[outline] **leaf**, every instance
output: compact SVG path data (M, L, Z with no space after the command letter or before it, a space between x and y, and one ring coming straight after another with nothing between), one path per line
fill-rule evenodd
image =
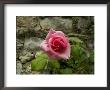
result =
M60 69L60 73L63 74L72 74L72 69L70 68L66 68L64 69Z
M80 60L80 61L85 59L87 56L85 51L81 46L77 44L78 45L73 45L71 48L71 54L75 61L76 60Z
M76 37L69 37L69 39L72 43L76 42L74 43L83 43L83 41Z
M94 51L91 51L90 54L89 59L91 63L94 63Z
M36 57L32 62L31 65L31 69L34 71L40 71L44 69L47 63L48 57L47 55L43 53L39 53Z
M59 64L58 60L50 60L49 62L49 66L54 69L59 69L60 67L60 62Z
M80 47L78 45L73 45L75 46L71 46L71 53L75 60L76 58L76 61L79 57L79 55Z
M69 67L74 67L74 61L71 59L70 59L66 62Z

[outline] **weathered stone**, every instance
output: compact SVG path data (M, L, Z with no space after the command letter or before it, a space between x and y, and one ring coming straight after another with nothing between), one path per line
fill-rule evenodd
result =
M53 28L57 30L61 30L65 32L70 32L72 29L72 20L70 19L64 19L60 17L48 17L50 18L46 18L40 21L41 27L42 25L42 29L46 29Z
M34 37L29 38L25 39L24 46L26 48L30 49L31 50L35 50L39 49L40 45L42 41L40 38Z
M21 63L25 63L32 60L35 56L34 55L34 51L33 51L29 49L23 49L19 54L19 61L20 59Z
M89 19L87 20L84 18L79 17L77 28L79 29L83 29L82 30L86 28L87 28L90 23L90 20Z
M36 71L31 71L31 74L40 74L40 72Z
M23 40L19 39L16 39L16 43L17 47L22 47L24 43Z
M19 57L19 58L22 63L25 63L32 60L34 58L33 54L32 54L29 52L27 52L26 55L23 55Z
M17 61L16 64L16 72L17 74L21 74L22 72L22 65L20 61Z
M31 62L27 62L27 63L23 65L24 73L22 74L26 73L24 74L30 74L31 72Z

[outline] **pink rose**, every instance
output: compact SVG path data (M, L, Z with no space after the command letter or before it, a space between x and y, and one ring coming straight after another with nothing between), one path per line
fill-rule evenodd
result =
M47 53L50 58L54 58L61 59L61 58L64 59L69 59L70 55L70 46L68 38L66 37L62 31L56 31L52 29L50 29L50 30L44 41L41 43L41 48Z

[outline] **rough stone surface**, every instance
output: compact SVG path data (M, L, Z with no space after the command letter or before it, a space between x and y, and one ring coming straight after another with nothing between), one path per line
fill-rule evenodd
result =
M30 61L34 58L33 53L30 52L26 50L25 50L23 51L22 51L20 56L19 57L19 61L20 59L21 63L25 63Z
M24 47L27 48L28 48L32 50L39 49L39 47L42 41L40 38L34 37L29 38L25 39L24 43Z
M20 61L17 61L16 64L16 72L17 74L21 74L22 72L22 65Z
M70 32L72 29L72 20L70 19L64 19L60 17L52 17L48 18L45 18L43 21L42 19L40 23L42 27L42 29L56 28L54 29L58 30L61 30L65 32Z
M30 74L31 72L31 62L28 62L23 65L24 73L26 74Z

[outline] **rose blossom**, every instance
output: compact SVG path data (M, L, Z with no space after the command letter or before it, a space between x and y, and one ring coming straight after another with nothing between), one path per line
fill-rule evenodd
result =
M66 37L62 31L56 31L52 29L51 28L45 39L41 44L41 48L47 53L49 57L53 58L62 59L60 58L65 59L69 59L70 55L70 46L68 38Z

